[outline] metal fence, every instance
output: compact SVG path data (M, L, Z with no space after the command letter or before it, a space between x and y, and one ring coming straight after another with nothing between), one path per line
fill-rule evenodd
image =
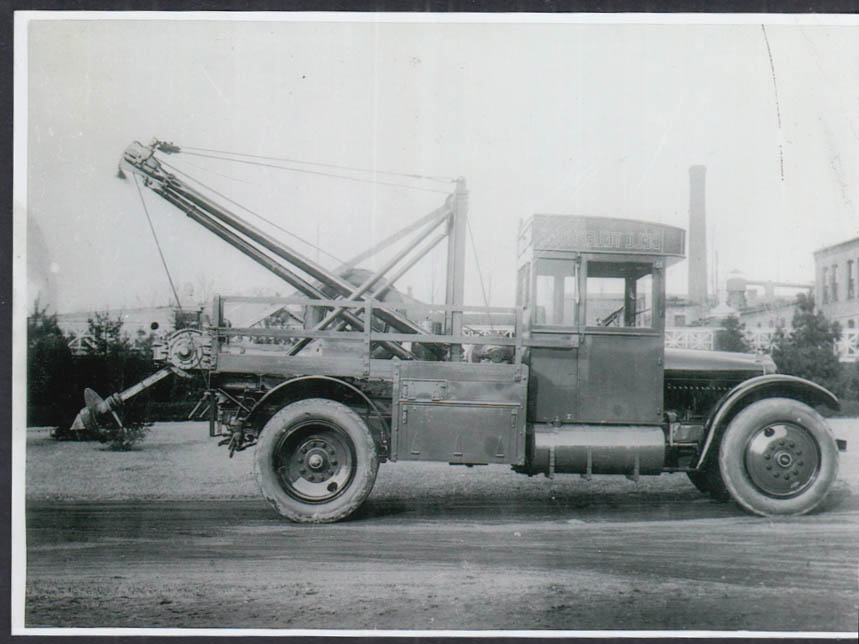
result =
M840 361L845 362L856 362L859 358L859 329L843 329L841 338L836 345L836 351L839 356Z
M670 348L710 350L714 350L716 333L722 329L718 327L674 327L665 329L665 347ZM834 350L841 362L859 362L859 329L843 329L841 339L834 345ZM745 340L752 351L762 353L771 353L775 336L775 329L753 329L744 331Z
M722 327L667 327L665 331L665 348L695 349L702 350L715 350L716 332L722 331ZM775 331L767 329L754 329L743 332L746 342L751 350L761 353L771 353Z
M716 332L720 329L708 327L670 327L665 329L665 348L708 350L714 350Z
M715 349L715 339L720 327L666 327L665 332L665 344L666 348L707 350L711 351ZM843 329L841 339L835 344L835 351L841 362L859 362L859 329ZM751 350L761 353L771 353L775 331L770 329L753 329L744 331L744 337ZM74 355L84 355L92 351L95 345L95 339L87 334L73 335L69 341L69 345Z

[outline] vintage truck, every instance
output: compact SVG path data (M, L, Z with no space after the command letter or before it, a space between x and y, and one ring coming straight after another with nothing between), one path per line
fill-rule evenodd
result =
M417 236L374 273L349 266L332 271L295 251L223 206L162 159L183 149L157 140L148 145L133 143L124 152L119 170L288 283L300 293L298 298L215 297L211 314L198 329L177 329L154 347L165 368L130 389L103 400L90 389L75 426L92 428L106 422L119 422L122 403L170 373L205 372L210 433L234 452L255 446L255 473L263 495L280 514L296 522L333 522L349 516L370 495L380 463L387 461L434 461L460 465L505 464L524 474L625 475L630 478L684 471L698 489L718 499L732 498L747 511L761 515L795 515L813 510L827 494L837 476L839 449L844 449L815 407L839 408L837 397L816 383L777 373L771 358L761 355L665 349L665 271L685 256L685 231L674 227L631 220L562 215L534 215L519 227L515 308L465 307L462 302L467 193L461 178L442 206L408 229ZM398 293L392 285L445 237L448 244L445 305L423 305ZM467 334L463 329L464 315L510 320L513 333Z

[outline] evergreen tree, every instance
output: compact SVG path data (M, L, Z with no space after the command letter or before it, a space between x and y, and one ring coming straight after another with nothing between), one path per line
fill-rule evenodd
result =
M69 374L72 370L72 356L68 344L68 340L58 326L56 314L48 314L47 307L41 308L37 298L34 305L34 313L28 319L27 360L27 425L57 425L63 422L66 409L75 397L74 390Z
M741 352L747 352L750 350L744 335L745 325L740 322L737 316L732 315L721 320L721 328L716 334L715 340L716 350L720 351Z
M798 294L790 333L786 333L782 330L777 331L774 340L773 358L780 372L805 378L830 388L836 388L841 374L841 366L834 350L834 344L840 337L840 327L837 322L830 322L821 311L815 309L813 297L803 294Z
M129 349L130 343L122 331L123 322L120 316L113 320L107 312L96 312L94 317L88 318L88 334L94 339L95 345L94 355L105 357L120 355Z

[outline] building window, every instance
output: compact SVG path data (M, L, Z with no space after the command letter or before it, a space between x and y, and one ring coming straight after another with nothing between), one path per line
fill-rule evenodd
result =
M854 268L854 264L853 260L848 260L847 263L846 276L847 274L847 298L852 300L855 296L855 287Z
M853 319L849 319L847 325L849 329L853 329L855 328L855 324Z
M832 265L831 270L831 302L838 302L838 290L837 265Z
M826 304L830 301L829 294L829 272L827 267L822 267L822 303Z
M687 326L686 325L686 316L681 314L679 314L674 316L674 326L679 327Z

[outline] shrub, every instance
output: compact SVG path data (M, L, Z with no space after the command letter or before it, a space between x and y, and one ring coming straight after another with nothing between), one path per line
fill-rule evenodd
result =
M150 429L150 425L136 421L135 423L125 423L121 428L112 422L108 428L101 428L97 439L102 443L107 445L109 450L116 451L128 451L145 438Z

